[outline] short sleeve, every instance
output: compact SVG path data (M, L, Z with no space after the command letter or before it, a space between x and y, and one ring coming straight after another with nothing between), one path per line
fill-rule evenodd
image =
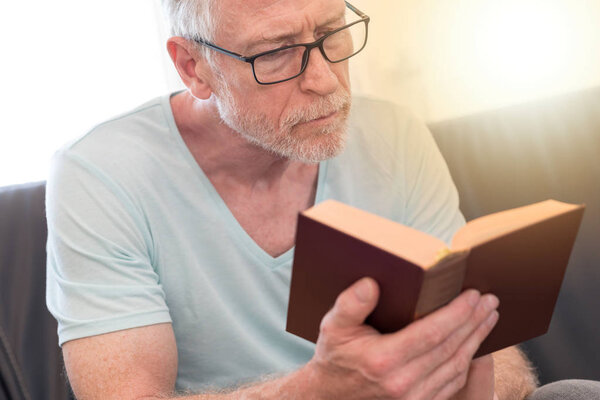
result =
M98 167L66 148L59 152L54 158L47 185L46 204L48 227L47 258L47 306L58 322L59 344L75 339L119 330L171 321L160 279L153 265L152 235L145 221L143 213L126 190Z
M403 154L405 187L405 223L414 228L437 237L449 244L455 232L466 223L459 207L459 200L457 191L446 164L431 134L425 124L415 118L410 118L407 127L407 133L403 137L399 154Z

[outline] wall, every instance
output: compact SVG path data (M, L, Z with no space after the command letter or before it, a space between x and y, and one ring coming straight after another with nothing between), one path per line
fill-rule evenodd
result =
M427 121L437 121L476 112L600 85L600 0L370 0L354 0L353 4L372 17L368 48L353 61L353 86L358 91L388 98L408 106Z

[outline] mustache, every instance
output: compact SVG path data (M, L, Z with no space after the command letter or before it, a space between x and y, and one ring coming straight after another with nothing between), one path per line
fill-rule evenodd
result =
M346 111L350 109L351 101L351 94L341 91L329 95L325 97L319 97L307 107L303 109L292 110L282 119L282 126L293 126L297 124L307 122L330 115L335 112L342 111Z

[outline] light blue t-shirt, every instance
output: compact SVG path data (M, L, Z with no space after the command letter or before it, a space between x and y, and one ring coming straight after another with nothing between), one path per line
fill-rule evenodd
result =
M177 344L179 365L176 386L180 391L222 388L252 381L264 375L292 370L307 362L313 355L314 345L285 331L285 326L293 248L275 259L259 247L244 231L192 156L178 132L167 95L149 102L133 111L104 123L57 153L47 185L47 212L48 222L47 305L57 320L60 344L73 339L152 324L172 322ZM319 164L316 202L335 199L417 228L447 241L464 222L458 208L458 196L443 159L424 125L402 110L386 102L355 98L350 117L347 145L342 155Z

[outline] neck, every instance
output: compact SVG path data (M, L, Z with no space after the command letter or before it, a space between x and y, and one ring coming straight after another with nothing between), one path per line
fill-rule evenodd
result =
M216 105L212 99L204 100L195 99L187 91L171 97L171 105L175 118L176 124L187 146L206 175L213 181L219 181L235 185L241 185L255 189L269 189L280 186L283 181L288 178L295 180L305 178L311 174L316 173L318 166L294 161L280 157L249 142L238 133L227 126L220 118Z

